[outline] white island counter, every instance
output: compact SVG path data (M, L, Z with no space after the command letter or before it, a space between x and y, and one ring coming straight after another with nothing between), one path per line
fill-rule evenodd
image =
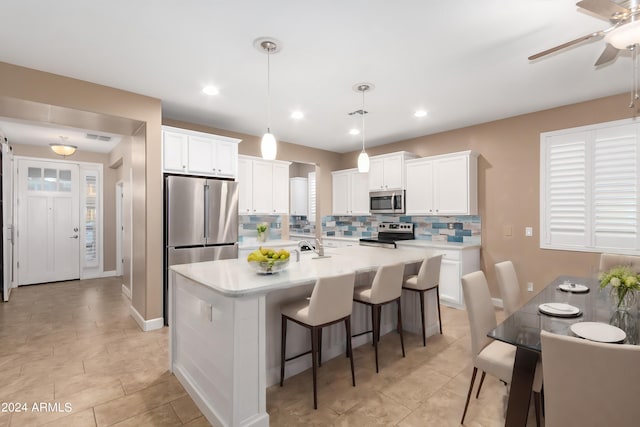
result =
M269 426L269 417L266 411L266 387L279 381L280 339L280 305L284 302L303 298L309 295L317 278L349 271L357 272L356 284L370 283L377 266L402 262L406 264L405 273L415 273L417 264L425 258L424 250L408 247L391 249L357 246L345 248L332 248L325 251L329 258L314 259L314 255L302 255L300 262L296 262L294 253L287 269L274 275L257 275L244 260L235 259L171 266L169 299L170 351L170 367L212 425L237 426ZM323 361L344 353L345 340L344 331L339 325L326 328L323 338ZM420 329L419 308L415 293L403 293L403 324L406 330L418 333ZM308 350L310 340L304 329L291 326L288 331L287 351L289 355ZM355 304L352 318L352 334L370 329L370 314L363 305ZM438 330L435 297L427 294L427 335L431 335ZM383 312L381 330L384 334L395 329L395 309L389 304ZM311 367L310 356L287 363L286 377ZM353 340L354 346L361 345L371 338L369 333Z

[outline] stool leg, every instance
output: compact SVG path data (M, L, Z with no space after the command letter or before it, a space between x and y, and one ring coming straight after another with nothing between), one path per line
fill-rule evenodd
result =
M483 370L482 373L479 385L477 391L476 395L476 399L478 398L484 381L486 374L485 370L484 372Z
M376 374L379 372L378 355L378 338L379 320L380 313L377 309L380 307L372 305L373 321L373 343L375 351Z
M436 286L437 301L438 314L439 324L440 334L442 334L442 325L441 316L440 305L439 290L439 286Z
M351 368L352 379L352 383L355 388L355 381L354 364L352 351L351 338L351 318L350 316L345 319L345 326L347 334L347 354L349 355Z
M322 365L322 328L318 328L318 366L321 367Z
M317 409L317 383L316 379L317 377L317 348L318 332L316 327L311 327L311 337L312 353L311 351L312 359L312 365L313 387L313 393L314 409Z
M372 330L372 345L375 346L376 338L375 332L376 330L374 324L375 326L375 308L372 304L371 308L371 312Z
M286 341L287 319L283 316L282 316L281 339L281 358L280 381L280 385L282 388L284 379L285 359Z
M425 296L425 292L420 290L419 295L420 302L421 316L422 334L423 342L423 346L427 347L426 346L426 340L425 321L425 306L424 308L425 303L424 300Z
M403 357L405 357L405 353L403 337L402 318L401 306L401 302L400 298L397 299L398 321L398 325L400 333L400 337L402 352Z

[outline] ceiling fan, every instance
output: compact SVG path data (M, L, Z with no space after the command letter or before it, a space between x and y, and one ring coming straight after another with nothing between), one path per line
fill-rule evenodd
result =
M594 65L599 66L614 60L617 56L619 51L627 49L634 51L636 45L640 43L640 11L639 0L633 0L619 4L609 0L581 0L575 5L607 20L612 24L609 28L591 33L535 54L527 58L531 61L552 53L588 40L603 37L606 43L606 47ZM621 5L628 3L628 7Z

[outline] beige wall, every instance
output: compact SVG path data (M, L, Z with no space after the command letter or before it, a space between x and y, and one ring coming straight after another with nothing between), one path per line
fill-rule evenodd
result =
M132 197L131 194L131 179L130 179L132 164L132 155L131 153L133 137L124 137L121 141L109 154L109 166L113 169L116 176L116 182L120 182L123 186L122 209L123 214L122 247L122 256L123 260L122 267L122 279L123 285L131 291L131 271L132 261L131 256L132 222L130 217Z
M321 215L330 215L332 201L331 194L332 188L331 171L338 169L342 154L332 152L279 141L277 159L295 162L312 163L317 165L317 220L320 221ZM243 140L239 145L239 154L254 156L261 156L260 143L261 136L255 136L183 122L163 118L163 124L165 125L205 132L241 139Z
M628 118L634 114L628 107L628 94L614 96L529 114L367 149L369 155L374 155L403 150L426 156L465 150L473 150L480 153L478 168L479 213L482 220L482 239L481 262L482 268L487 274L494 297L499 297L493 266L497 262L509 259L513 260L524 292L526 288L526 282L533 282L536 292L560 274L589 275L598 262L599 254L539 249L539 238L539 155L540 133L550 131ZM344 156L339 168L355 167L359 150ZM525 226L533 226L534 237L524 237ZM513 227L513 236L504 236L504 227ZM525 292L527 298L533 295Z
M115 270L116 247L115 236L115 190L116 174L114 170L109 168L109 154L77 151L74 155L65 159L69 161L99 163L103 165L103 237L104 241L103 250L104 251L103 266L104 271L110 271ZM13 152L15 156L20 156L33 157L47 159L61 160L61 157L52 152L49 147L37 146L21 144L13 144Z
M49 106L59 106L70 110L93 113L99 119L92 128L100 131L99 125L125 120L143 123L132 143L133 195L133 236L135 257L133 261L133 288L132 305L146 319L162 318L162 225L161 120L161 102L157 99L66 77L4 63L0 63L0 100L24 100ZM56 124L78 125L71 120ZM45 113L40 120L52 122ZM73 119L73 114L62 117Z

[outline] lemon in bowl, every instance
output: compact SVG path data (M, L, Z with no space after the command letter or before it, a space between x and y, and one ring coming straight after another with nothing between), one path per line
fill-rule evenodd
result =
M290 253L284 248L279 250L261 247L250 253L247 259L250 266L259 274L273 274L283 270L288 266L290 258Z

